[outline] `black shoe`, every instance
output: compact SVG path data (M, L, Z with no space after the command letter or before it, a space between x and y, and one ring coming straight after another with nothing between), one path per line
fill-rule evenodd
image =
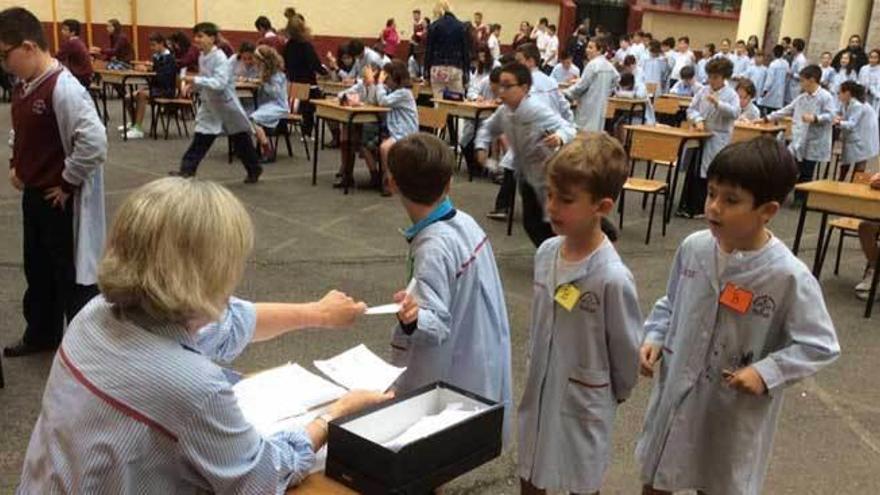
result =
M19 357L46 352L53 352L57 349L58 345L50 346L37 346L25 343L22 338L19 341L12 345L4 348L3 353L4 357L10 358Z
M173 170L169 172L169 176L175 176L185 178L191 178L195 176L195 174L194 173L177 170Z
M348 187L350 188L354 188L355 184L353 180L349 179L349 180L340 179L334 183L332 187L336 189Z
M249 173L244 181L245 184L256 184L263 171L262 167L258 167L254 172Z

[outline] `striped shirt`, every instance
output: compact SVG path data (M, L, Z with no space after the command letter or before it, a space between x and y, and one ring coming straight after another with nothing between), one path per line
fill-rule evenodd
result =
M18 494L44 493L281 493L307 475L315 460L310 440L304 431L284 431L264 438L243 418L224 369L213 361L228 362L235 358L252 339L256 323L254 304L232 298L221 321L193 333L178 325L158 321L140 313L118 318L107 301L100 295L91 301L72 322L54 359L43 398L42 408L29 443Z

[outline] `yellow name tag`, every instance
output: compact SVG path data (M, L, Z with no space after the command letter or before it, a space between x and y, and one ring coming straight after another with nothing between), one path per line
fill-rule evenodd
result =
M581 294L580 290L575 286L571 284L566 284L557 288L554 299L561 306L565 309L570 312L578 302Z

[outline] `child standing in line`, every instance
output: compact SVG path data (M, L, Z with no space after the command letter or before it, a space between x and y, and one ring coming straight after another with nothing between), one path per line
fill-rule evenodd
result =
M652 84L656 85L657 94L662 94L666 92L668 80L671 70L667 58L663 55L659 41L654 40L649 44L650 57L642 62L641 67L645 83L648 85Z
M868 64L862 67L859 72L858 82L866 89L866 102L871 105L878 114L880 114L880 49L874 49L869 53Z
M831 84L834 77L835 71L831 64L832 62L832 54L826 51L821 54L820 63L820 68L822 72L822 76L820 81L820 85L827 90L831 91Z
M752 82L755 88L755 95L753 99L757 106L759 96L763 94L763 90L766 83L768 69L765 63L765 58L763 52L756 52L746 72L745 77Z
M659 360L660 367L636 450L645 495L666 495L686 489L708 494L761 494L785 388L813 374L839 357L840 350L833 324L825 306L821 286L806 266L767 227L796 183L798 169L784 145L771 138L758 138L729 146L719 153L708 170L709 192L705 207L709 228L685 238L674 258L665 295L655 305L645 324L646 337L640 351L641 374L652 378Z
M382 141L379 148L382 171L377 173L372 181L379 182L383 196L391 196L387 186L387 172L389 151L395 143L408 136L419 132L419 123L418 110L412 90L412 86L406 65L402 61L396 60L385 66L379 77L375 92L375 104L392 109L385 117L385 126L389 135Z
M828 91L833 95L837 95L842 84L847 81L853 81L858 82L858 71L856 71L852 63L852 55L847 51L843 51L839 60L839 68L834 74Z
M792 59L789 72L788 83L786 88L785 101L786 105L793 101L800 94L802 87L799 83L800 71L807 66L808 62L803 52L805 48L805 40L798 38L792 41Z
M81 23L74 19L68 19L61 22L60 35L63 40L56 54L56 58L76 77L85 88L89 88L91 84L93 75L93 70L91 58L87 47L80 37Z
M757 107L753 102L756 94L756 87L750 79L744 78L737 83L736 92L739 98L740 106L740 113L737 120L746 121L753 121L761 118L760 112Z
M503 404L505 409L505 440L508 436L512 399L510 332L502 285L491 245L486 234L470 215L455 208L448 197L455 160L448 145L430 134L418 133L399 140L390 150L388 157L390 187L400 196L400 200L412 223L404 232L409 248L407 280L415 280L413 292L401 291L394 295L394 300L402 305L391 341L393 365L407 367L394 386L396 393L404 393L436 381L441 380Z
M107 153L106 131L86 90L75 77L50 55L41 22L31 12L22 8L10 8L0 12L0 50L5 70L18 78L11 104L12 124L9 181L22 195L24 273L27 285L23 300L23 310L26 327L21 339L4 349L4 357L15 357L55 350L61 342L65 321L69 323L84 305L97 293L97 265L104 245L105 227L103 168Z
M799 77L800 90L797 98L785 107L765 117L766 121L776 122L785 117L792 117L792 139L789 149L798 162L801 172L798 182L806 182L812 180L816 166L819 162L826 162L831 159L832 137L832 121L837 109L832 95L820 86L821 70L817 65L810 65L801 70ZM805 192L795 191L795 203L800 204L805 198Z
M599 39L592 39L587 43L586 55L589 60L583 71L580 79L574 84L562 92L568 100L578 101L574 122L579 130L594 131L600 131L604 129L607 100L616 87L620 79L620 75L611 63L606 59L604 54L607 48L605 40Z
M604 133L589 132L581 135L562 149L548 164L549 194L547 208L556 236L544 242L535 254L534 291L530 337L529 372L523 397L518 410L518 467L522 494L537 495L553 491L576 493L598 493L608 465L613 424L617 406L628 398L637 381L638 369L638 347L642 337L642 320L634 279L601 227L602 219L611 214L630 170L626 154L618 141Z
M132 126L127 130L126 139L144 139L143 123L147 106L151 98L174 98L177 94L177 78L178 74L176 62L173 55L167 47L165 37L159 33L152 33L149 38L149 44L152 55L152 71L157 75L150 79L148 88L138 90L135 94L136 104L135 113L132 117Z
M719 57L709 62L706 68L710 82L693 99L687 111L687 117L694 125L697 130L704 130L713 134L703 144L701 163L692 165L690 173L690 180L685 183L677 216L688 218L702 217L706 191L706 176L709 165L714 158L730 141L735 122L740 112L739 99L736 92L727 82L732 75L733 65L727 57ZM684 162L689 163L693 161L686 158Z
M200 163L209 150L217 136L225 132L232 142L233 149L241 160L247 172L244 184L255 184L262 173L258 155L251 138L252 128L249 119L236 95L235 83L227 56L216 46L219 30L214 23L205 22L194 25L194 42L201 52L199 59L199 76L185 76L185 81L194 85L201 93L201 103L197 110L195 131L192 142L182 159L179 171L174 171L170 174L185 177L194 177Z
M263 162L275 161L277 150L273 149L266 132L267 129L275 130L282 119L286 118L290 113L290 107L288 97L288 85L282 57L272 46L265 44L256 48L254 52L255 64L259 72L259 80L261 84L257 99L257 109L249 116L253 123L256 137L261 149Z
M696 65L695 77L698 82L703 85L708 84L708 76L705 69L707 63L716 57L716 47L714 43L707 43L705 46L700 59Z
M784 57L785 54L783 45L775 45L772 51L774 59L768 66L767 74L761 97L761 105L764 109L766 113L771 113L785 106L785 95L787 84L788 73L790 69L789 64Z
M834 118L834 124L838 126L841 133L840 138L843 144L842 153L840 159L840 174L837 180L845 181L851 167L854 172L864 172L868 161L876 158L880 152L880 131L878 131L878 117L871 106L864 103L864 88L855 81L845 81L840 88L838 97L840 104L837 114Z

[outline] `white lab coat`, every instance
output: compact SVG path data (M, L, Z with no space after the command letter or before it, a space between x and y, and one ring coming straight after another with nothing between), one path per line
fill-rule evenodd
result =
M618 402L628 398L637 381L638 349L642 337L641 316L634 279L607 238L576 271L563 278L556 276L556 265L563 238L553 237L544 242L536 253L528 367L529 371L522 400L518 410L518 468L520 477L545 490L578 493L592 493L600 489L609 458L613 425ZM574 284L581 294L578 304L569 312L553 300L557 288L566 284Z
M568 69L565 68L562 62L556 64L551 72L550 77L560 83L565 83L570 80L579 78L581 74L581 70L576 65L572 63Z
M828 89L832 96L837 97L841 85L847 81L854 81L858 82L858 72L854 70L848 72L842 68L834 72L830 85Z
M788 62L782 58L778 58L771 62L768 68L762 95L760 99L761 105L769 108L776 109L782 108L785 104L785 96L787 85L787 79L790 68Z
M717 242L708 230L693 233L683 242L674 259L665 296L658 300L645 325L646 342L662 345L662 357L636 453L641 465L642 481L660 490L699 489L713 495L756 495L761 493L784 389L837 359L840 351L834 327L824 303L821 287L806 266L775 236L764 247L754 252L730 254L725 270L719 275L716 258ZM731 389L722 379L722 371L753 365L770 391L764 396L753 396ZM719 304L721 291L728 282L753 294L753 302L743 315Z
M201 102L197 110L195 132L202 134L218 135L224 133L231 135L239 133L252 131L250 121L236 93L232 68L225 54L219 48L215 47L207 54L202 53L199 58L199 75L194 78L194 85L199 92Z
M842 119L840 125L840 136L843 146L840 162L844 164L851 164L875 158L880 154L880 133L878 133L878 117L871 106L852 98L847 105L843 105L837 110Z
M256 124L269 129L273 129L277 127L281 119L286 118L290 113L290 107L288 99L288 82L284 72L276 72L269 80L262 84L258 93L257 109L251 113L250 117Z
M684 96L693 97L705 86L695 79L689 83L681 79L675 83L669 91L669 94L680 96Z
M793 101L801 92L799 80L800 78L800 71L808 65L808 61L803 53L799 53L793 58L790 69L787 88L785 96L785 100L786 104Z
M614 67L605 57L600 55L593 58L585 67L580 79L562 93L570 100L578 100L578 106L576 110L575 122L578 129L588 131L600 131L604 130L605 113L607 105L607 99L613 92L620 80L620 75Z
M758 101L760 97L763 93L766 81L768 69L767 66L751 64L747 70L745 76L747 78L753 83L756 89L756 96L755 100Z
M786 116L792 117L792 140L788 148L797 160L807 160L821 162L827 162L831 160L832 142L832 124L836 109L835 100L828 91L820 87L813 94L802 93L793 101L785 107L770 114L767 119L775 122ZM808 113L813 113L818 119L818 123L804 123L802 117Z
M643 78L646 83L650 83L657 84L657 94L662 94L666 92L668 88L668 82L671 71L667 58L662 54L656 57L652 56L644 60L641 66Z
M510 414L513 406L512 397L510 330L502 285L489 238L472 217L461 211L456 211L452 217L429 225L415 235L410 242L410 256L413 261L413 277L416 281L414 294L419 306L417 328L408 336L398 324L392 334L392 364L407 368L394 385L397 393L404 393L440 380L503 404L505 408L505 438L508 438Z
M532 84L530 90L530 96L538 98L544 101L547 106L557 112L561 117L570 122L574 122L574 115L571 109L571 105L563 95L556 80L537 69L531 70L532 80Z
M694 123L704 122L705 130L712 133L712 137L708 138L703 144L702 157L700 168L701 178L706 178L710 163L714 158L730 141L735 122L740 112L739 98L735 90L726 84L718 91L714 92L710 86L705 86L692 100L687 110L687 118ZM717 106L708 101L707 97L714 93L718 101Z
M865 87L866 91L866 100L874 109L876 113L880 114L880 65L875 66L865 65L860 70L858 80L861 85Z
M749 102L745 108L741 108L740 117L739 115L738 120L751 121L759 119L761 116L760 112L754 102Z

